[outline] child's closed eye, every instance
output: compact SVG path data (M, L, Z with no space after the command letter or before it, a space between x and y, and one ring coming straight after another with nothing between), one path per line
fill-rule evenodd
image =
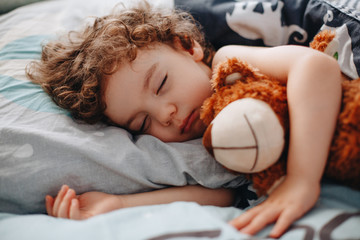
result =
M138 132L140 133L144 133L148 130L150 126L151 120L149 116L150 115L146 115L140 128Z
M156 94L157 96L165 84L167 80L168 75L166 74L157 91L156 90Z
M149 115L145 115L145 116L142 123L140 129L136 132L140 133L144 133L150 128L151 120L150 116ZM161 82L159 87L158 88L156 92L156 95L159 95L160 92L164 86L167 80L168 76L167 73Z

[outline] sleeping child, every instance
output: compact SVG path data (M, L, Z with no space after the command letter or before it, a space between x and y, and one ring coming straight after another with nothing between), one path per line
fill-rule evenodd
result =
M79 32L72 32L66 37L47 43L43 48L41 61L32 63L27 69L27 74L32 81L41 85L58 105L68 110L74 118L90 124L102 121L106 123L124 128L134 134L150 134L165 142L181 142L201 137L206 127L199 117L202 102L212 94L210 80L213 67L228 58L238 57L256 67L263 73L287 83L287 93L290 117L290 145L288 155L288 167L286 179L276 188L264 202L254 207L230 222L234 227L247 234L254 234L270 223L276 223L269 236L280 237L294 221L302 216L313 207L319 196L321 179L334 130L341 99L341 75L339 66L335 60L324 54L306 47L292 46L282 46L270 48L238 46L233 45L222 47L216 53L206 41L198 25L191 15L183 11L153 8L145 2L133 8L118 10L107 16L95 19L94 23ZM79 195L65 184L56 197L46 196L46 209L50 216L74 219L82 219L121 208L143 205L167 203L177 201L194 201L204 205L231 206L234 197L231 189L208 189L201 186L172 187L156 191L119 196L98 192L90 192Z

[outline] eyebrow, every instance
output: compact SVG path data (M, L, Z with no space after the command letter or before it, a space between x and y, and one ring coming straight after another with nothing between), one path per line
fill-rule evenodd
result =
M159 64L157 63L153 63L150 68L146 71L144 84L143 85L142 91L149 89L150 81L152 77L152 76ZM129 126L136 117L137 113L133 114L126 123L125 127L130 130L131 130Z
M156 68L158 67L158 63L154 63L148 70L146 73L145 78L144 84L143 86L143 90L145 90L149 88L151 78L152 78L153 73L154 73Z

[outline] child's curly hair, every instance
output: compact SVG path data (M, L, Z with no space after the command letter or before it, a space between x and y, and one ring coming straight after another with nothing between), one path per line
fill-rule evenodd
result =
M213 50L206 42L198 24L190 14L176 10L152 8L145 2L134 8L121 10L104 17L96 18L93 24L86 27L82 32L70 32L65 39L60 39L48 42L42 49L41 61L33 61L26 69L27 76L34 82L40 84L43 88L59 106L68 110L74 118L90 123L102 121L108 122L108 118L104 114L106 106L103 96L104 89L104 79L115 72L123 62L131 62L136 58L138 50L147 47L152 43L158 42L167 44L174 47L174 39L178 37L184 49L191 50L195 39L202 47L204 51L204 62L209 66L213 55Z

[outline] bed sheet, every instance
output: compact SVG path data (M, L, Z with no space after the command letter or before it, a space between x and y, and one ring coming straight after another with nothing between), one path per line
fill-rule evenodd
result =
M360 72L360 34L360 1L334 0L244 0L240 1L228 0L175 0L175 6L189 11L201 23L208 38L216 48L231 44L238 44L254 46L275 46L289 44L308 46L316 34L321 30L327 29L335 32L337 36L336 38L337 46L338 61L343 72L353 79L359 78Z
M64 219L58 219L44 215L20 215L0 213L0 232L2 240L16 240L29 239L46 240L51 239L55 240L66 239L102 240L119 239L143 240L188 239L253 240L266 240L272 226L266 228L255 236L248 236L240 233L226 223L244 211L233 207L223 208L211 206L200 206L194 203L184 202L178 202L170 204L138 207L119 210L83 221L76 221ZM360 239L360 192L329 182L322 184L322 191L320 199L314 209L293 224L279 240L315 240L346 239L351 240Z

